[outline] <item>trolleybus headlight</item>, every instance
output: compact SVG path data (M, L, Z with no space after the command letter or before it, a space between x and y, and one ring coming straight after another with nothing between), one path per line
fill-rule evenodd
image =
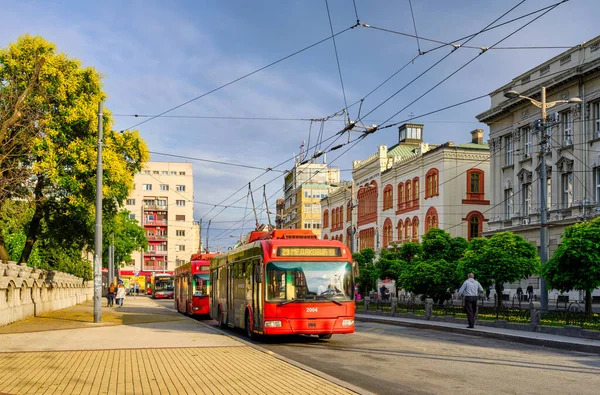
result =
M353 326L354 324L354 320L352 319L344 319L342 322L342 326Z
M281 327L282 325L281 321L265 321L265 327Z

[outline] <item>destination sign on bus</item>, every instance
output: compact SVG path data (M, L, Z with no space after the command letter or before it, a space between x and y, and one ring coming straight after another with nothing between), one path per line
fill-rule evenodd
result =
M341 257L341 251L339 247L278 247L277 255L281 257L300 257L304 256L319 257Z

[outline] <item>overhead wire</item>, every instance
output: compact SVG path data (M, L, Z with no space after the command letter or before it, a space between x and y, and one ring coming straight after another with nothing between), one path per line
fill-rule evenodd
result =
M422 52L420 46L418 33L417 30L415 19L411 0L408 0L410 8L413 25L415 33L416 42L417 42L418 52L419 56Z
M255 74L292 57L318 45L350 30L356 27L356 24L341 31L292 53L266 65L219 86L211 90L173 107L143 121L135 124L123 130L129 130L162 116L197 100L220 90L239 81Z
M339 59L336 42L332 24L331 16L328 4L328 0L325 0L327 12L332 38L336 60L340 81L346 113L349 122L350 120L350 116L348 113L348 107L345 90L343 80ZM359 23L357 20L357 24Z

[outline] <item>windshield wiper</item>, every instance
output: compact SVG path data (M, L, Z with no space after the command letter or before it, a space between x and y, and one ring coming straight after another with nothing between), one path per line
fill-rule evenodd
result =
M299 301L303 301L305 299L291 299L293 300L288 300L278 303L277 306L281 306L286 304Z
M342 303L336 300L332 299L330 299L330 301L340 306L342 306Z

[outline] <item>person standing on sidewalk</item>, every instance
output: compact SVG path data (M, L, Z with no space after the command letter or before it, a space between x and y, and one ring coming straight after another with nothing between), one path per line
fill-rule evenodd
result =
M467 278L459 290L457 299L459 299L460 295L464 294L464 308L467 315L468 323L468 328L474 328L475 317L475 313L477 308L477 298L478 294L482 293L483 289L480 283L474 279L474 273L469 273Z
M120 282L117 287L116 297L117 303L120 306L118 307L122 307L126 292L125 288L122 282Z
M107 303L108 307L112 307L114 305L115 293L115 287L114 283L111 283L108 289L107 296Z

